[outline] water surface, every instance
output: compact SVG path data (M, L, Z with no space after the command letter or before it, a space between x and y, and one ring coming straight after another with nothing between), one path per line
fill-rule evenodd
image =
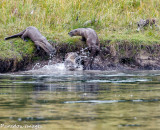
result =
M46 66L38 70L8 74L0 74L0 129L6 129L7 125L18 125L23 126L30 125L37 126L42 129L70 129L68 130L77 129L93 130L108 129L160 129L160 71L127 71L123 72L115 71L83 71L81 70L72 72L59 68L56 66Z

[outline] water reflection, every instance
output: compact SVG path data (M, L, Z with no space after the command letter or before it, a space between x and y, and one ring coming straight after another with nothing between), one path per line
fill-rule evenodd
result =
M33 71L10 74L0 75L0 123L9 125L13 124L26 125L41 125L42 129L96 129L117 129L121 128L134 129L158 129L160 122L160 108L159 104L160 100L160 72L156 71L125 72L109 71L111 72L92 71L60 72L58 73L53 71L46 75L45 71L39 71L33 70Z

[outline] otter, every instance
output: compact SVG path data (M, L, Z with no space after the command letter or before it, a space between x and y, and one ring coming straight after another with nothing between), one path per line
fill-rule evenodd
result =
M90 58L87 64L87 67L84 69L92 69L92 65L95 57L97 56L100 51L100 45L98 37L96 33L93 29L89 28L80 28L73 30L68 33L71 37L76 36L82 36L82 41L86 41L86 43L88 47L88 49L90 53Z
M5 40L11 39L12 38L21 37L22 40L26 41L26 38L30 38L35 44L35 46L36 44L38 51L40 46L43 50L44 49L45 52L47 52L47 54L51 55L55 54L56 51L52 46L47 40L46 37L43 36L36 27L30 26L28 27L24 30L21 32L11 36L5 38Z
M139 19L141 20L137 22L137 27L138 25L137 31L139 31L143 28L149 25L150 27L154 25L157 27L156 23L156 19L145 19L147 20Z
M73 71L79 68L80 68L81 63L81 59L79 55L75 52L70 52L65 55L65 59L64 64L67 70Z

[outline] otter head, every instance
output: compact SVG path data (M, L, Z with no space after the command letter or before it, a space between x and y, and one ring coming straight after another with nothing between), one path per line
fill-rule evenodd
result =
M52 58L56 53L56 49L52 47L53 48L49 48L49 53L48 53Z
M51 56L51 58L54 54L55 56L56 50L53 46L52 48L52 45L50 43L46 43L48 44L45 44L45 47L47 54Z
M77 53L73 52L68 52L70 53L67 53L65 57L65 61L64 64L67 70L69 70L73 71L77 69L80 65L80 58Z
M80 35L80 31L78 29L74 29L76 30L73 30L68 33L71 37L74 36L79 36Z
M56 49L52 47L52 45L45 39L44 39L40 42L35 42L36 45L41 47L48 55L52 57L56 52Z

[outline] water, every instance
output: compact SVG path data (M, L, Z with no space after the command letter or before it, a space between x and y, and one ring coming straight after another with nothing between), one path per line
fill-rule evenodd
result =
M62 63L52 66L48 65L38 70L34 70L10 74L0 74L0 129L7 129L13 126L16 130L20 127L25 128L38 128L46 130L54 129L85 130L96 130L127 129L160 129L160 71L138 71L134 72L128 71L124 72L110 71L84 71L80 70L76 71L66 71Z

